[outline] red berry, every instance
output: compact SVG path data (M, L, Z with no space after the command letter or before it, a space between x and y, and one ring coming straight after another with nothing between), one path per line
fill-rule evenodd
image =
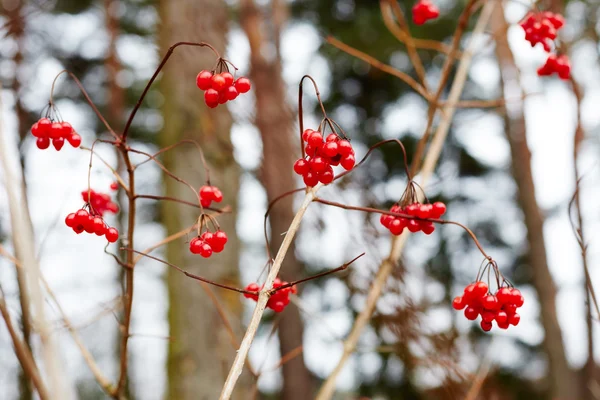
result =
M414 233L419 231L420 230L420 226L418 222L416 220L412 219L410 220L409 220L407 224L407 229L408 227L409 231Z
M256 292L256 294L245 293L244 294L245 297L248 298L254 299L255 301L258 300L258 294L257 294L260 290L260 287L255 283L251 283L244 289L248 292Z
M217 90L213 89L209 89L205 91L204 95L205 101L207 105L212 104L218 103L219 97L219 93Z
M311 170L318 174L322 173L323 172L327 169L328 164L327 163L323 157L318 156L313 158L310 162L310 166Z
M319 178L320 182L326 185L332 182L334 178L334 174L333 170L331 166L327 166L327 169L319 175Z
M496 314L495 313L490 311L485 310L481 312L481 316L483 321L491 323L494 319L496 316Z
M483 331L488 332L492 329L492 324L491 322L487 322L482 320L480 324L481 327Z
M41 118L37 123L38 125L40 137L47 137L50 135L50 131L52 124L52 122L47 118Z
M440 202L436 202L432 204L432 207L431 212L432 218L438 218L445 214L446 210L446 206L444 203Z
M354 167L355 163L355 158L353 154L352 153L345 156L344 156L340 159L340 163L343 168L347 170L351 170Z
M50 145L50 139L47 137L38 137L36 141L36 145L39 149L43 150L48 148Z
M233 85L234 79L233 75L231 73L227 72L222 72L221 75L225 81L226 88L227 87L229 87ZM237 90L236 91L237 93Z
M338 153L343 157L344 157L354 152L352 146L348 140L340 140L338 143Z
M95 233L99 236L100 236L104 235L106 231L106 227L104 222L102 218L97 216L98 217L94 217L93 221L94 233Z
M318 176L317 174L311 171L310 171L305 174L304 173L303 179L304 183L309 187L313 187L317 185L319 181Z
M488 292L488 286L485 282L479 281L474 284L473 294L474 292L475 297L481 297L485 296Z
M306 129L302 134L302 140L305 142L309 141L308 140L308 138L313 131L312 129Z
M54 147L57 151L60 151L64 145L64 140L61 136L61 138L58 138L52 139L52 143Z
M75 213L76 223L79 225L83 225L87 222L89 218L89 214L86 210L80 209Z
M475 320L479 314L479 313L476 308L475 308L471 306L467 306L469 307L465 308L464 314L467 319L471 320Z
M327 143L323 146L323 151L325 155L329 157L333 157L337 155L338 153L338 146L337 142L332 141Z
M397 236L401 234L406 226L402 219L396 218L394 218L391 222L389 226L389 229L392 234Z
M196 83L199 89L204 90L204 91L211 88L211 79L213 75L210 71L203 70L197 75L196 79Z
M483 306L486 310L496 310L499 308L499 304L495 296L491 295L488 295L483 298L482 304Z
M114 191L118 190L118 182L112 182L110 186L110 189Z
M475 284L470 284L465 287L463 297L469 302L473 299L477 297L475 293Z
M222 201L223 200L223 196L222 192L217 188L218 187L212 186L213 192L212 197L214 201L218 203Z
M78 225L73 227L73 231L77 234L82 234L80 233L84 232L84 229L82 225Z
M31 128L31 132L33 136L38 138L44 136L41 128L40 127L38 122L35 122Z
M205 185L200 188L199 193L201 199L207 199L212 200L213 198L213 190L212 186Z
M434 224L432 222L424 221L420 221L419 224L421 231L427 235L429 235L434 232L435 228Z
M61 137L62 133L62 127L61 123L57 122L55 122L51 124L49 131L48 137L52 139L56 139Z
M304 159L300 159L295 162L295 163L293 167L294 171L299 175L303 175L310 170L310 164Z
M498 327L502 329L507 329L509 327L509 323L510 322L506 321L502 323L497 322Z
M314 130L308 138L308 144L315 149L322 145L323 141L323 138L320 132Z
M112 227L106 231L105 236L108 241L108 242L113 243L117 241L119 236L118 230L116 228Z
M239 94L237 90L234 86L228 86L225 91L225 95L227 100L233 100L237 98Z
M76 221L76 217L75 213L69 213L65 219L65 224L69 227L73 228L77 224Z
M381 214L380 218L380 222L384 227L389 228L390 223L394 220L394 217L390 215L385 214Z
M516 313L511 315L508 318L508 323L514 326L516 326L519 324L520 320L520 315Z
M517 307L516 305L512 304L504 304L502 307L503 310L509 315L516 313Z
M212 246L213 235L214 234L206 230L200 237L200 239Z
M506 312L502 311L498 311L495 316L495 319L498 324L504 324L507 320L508 322L508 316Z
M68 142L70 143L72 147L77 148L80 146L82 140L80 135L76 133L73 130L73 133L69 136L67 138Z
M510 289L506 287L502 288L500 288L496 293L496 297L501 304L504 304L510 302L512 298Z
M465 299L463 297L459 296L458 296L453 299L452 306L455 310L462 310L466 305Z
M219 92L225 89L228 85L226 83L226 79L221 75L223 74L215 74L211 79L211 87L218 92Z
M239 93L244 93L248 92L251 88L251 84L249 80L246 78L242 77L242 78L237 79L234 84Z
M221 246L223 246L227 243L228 239L227 235L224 231L218 230L213 235L213 240L214 244Z
M201 242L203 243L200 246L199 253L202 257L207 258L211 256L213 252L211 246L205 242Z
M73 132L73 129L70 123L64 121L60 124L61 126L61 137L65 139L69 137L70 137Z

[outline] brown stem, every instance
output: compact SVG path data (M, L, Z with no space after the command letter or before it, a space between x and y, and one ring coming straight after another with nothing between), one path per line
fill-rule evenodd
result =
M123 131L122 140L126 141L129 130L133 120L151 86L177 47L181 46L204 47L210 48L219 60L221 57L217 50L210 44L203 42L178 42L170 47L147 84L130 114Z

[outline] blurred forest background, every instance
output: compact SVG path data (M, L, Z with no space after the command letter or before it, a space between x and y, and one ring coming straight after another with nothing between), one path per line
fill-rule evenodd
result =
M403 82L325 43L328 34L416 78L405 47L386 27L394 25L390 2L369 0L0 0L0 70L4 147L19 149L14 161L22 165L42 270L63 308L103 370L114 381L118 373L118 343L122 273L95 238L74 237L63 224L64 215L81 206L80 191L87 187L88 151L38 152L28 130L47 103L52 79L65 67L77 75L105 117L118 132L165 51L177 41L209 41L253 81L253 91L229 104L209 111L194 81L198 71L214 67L213 55L206 49L178 48L133 122L130 145L152 153L184 138L201 143L212 171L211 181L220 187L234 212L219 218L230 239L226 252L208 260L190 256L185 240L174 241L156 254L202 277L243 286L260 278L266 259L262 226L267 203L282 193L303 185L291 168L297 157L297 85L304 73L313 75L320 87L327 111L351 137L359 160L373 144L383 139L401 138L411 156L427 122L427 102ZM449 218L469 226L526 298L520 326L487 334L451 308L451 299L475 278L482 258L469 237L455 226L440 226L432 236L412 235L356 351L337 380L336 399L463 399L481 365L489 368L480 399L600 399L598 316L589 307L581 251L569 221L568 207L578 177L583 177L577 206L582 210L591 278L600 279L598 238L600 85L598 2L574 0L539 1L538 7L563 13L567 21L560 47L572 57L573 81L537 77L535 69L545 61L542 51L528 47L518 23L532 5L526 0L486 0L498 2L483 39L479 40L462 98L474 106L458 109L434 177L425 187L429 199L446 201ZM364 250L367 254L347 271L306 283L283 314L266 314L249 356L258 379L244 372L236 399L255 398L296 400L312 398L341 355L343 342L364 302L378 265L389 253L390 238L375 216L313 204L281 271L282 280L292 281L339 266ZM235 352L212 301L198 284L152 260L143 260L136 276L128 393L129 399L214 399L218 396ZM379 148L368 162L336 186L323 189L323 198L386 209L399 199L406 184L400 151L394 146ZM146 201L140 209L136 241L142 249L192 224L198 215L177 205ZM51 302L47 304L65 371L81 399L105 399ZM55 100L63 116L75 126L86 145L107 134L72 81L63 76L57 82ZM20 368L4 325L0 324L0 399L32 400L31 387ZM449 44L465 1L440 0L441 18L419 27L410 22L411 2L398 2L415 37ZM35 349L40 343L23 313L19 289L23 279L9 260L0 256L0 281L10 310L26 341ZM204 180L196 150L183 146L164 154L165 165L198 187ZM151 164L139 171L138 192L188 198L183 190ZM224 306L239 341L255 304L239 295L211 289ZM291 197L274 207L269 221L273 247L276 251L293 216L298 198ZM437 50L419 49L428 83L435 88L446 56ZM10 215L4 191L0 189L0 244L13 253ZM92 170L92 188L106 192L113 178L98 162ZM313 95L305 92L306 127L316 127L321 118ZM122 171L113 148L100 144L97 148L110 165ZM478 101L499 100L493 107L476 107ZM471 22L462 42L470 41Z

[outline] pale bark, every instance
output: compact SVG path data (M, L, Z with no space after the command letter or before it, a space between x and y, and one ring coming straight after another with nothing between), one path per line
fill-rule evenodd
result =
M170 306L169 313L170 335L168 362L168 399L187 400L216 399L227 376L228 363L236 356L229 337L209 297L198 283L171 269L167 276ZM209 110L203 103L203 93L195 85L196 74L202 69L211 69L216 61L212 52L206 48L179 47L164 70L161 85L164 101L163 113L164 125L160 138L161 147L186 139L197 140L203 148L211 171L211 184L216 185L222 190L224 197L223 204L231 205L236 210L240 170L234 159L230 140L231 116L224 105ZM163 55L173 43L180 41L203 41L212 44L222 54L225 49L228 19L226 3L221 0L164 0L159 3L161 21L160 32L160 47ZM184 240L173 242L167 246L167 259L192 273L217 281L238 285L239 242L235 232L235 213L219 217L219 222L229 238L224 251L207 259L191 254ZM203 185L206 178L197 149L193 146L182 145L164 154L165 165L174 173L197 187ZM161 208L163 221L169 234L173 233L193 224L199 216L199 210L164 201ZM214 290L226 309L239 320L242 309L241 296L236 293ZM188 188L165 176L166 195L198 202ZM245 388L242 384L239 388L239 399Z

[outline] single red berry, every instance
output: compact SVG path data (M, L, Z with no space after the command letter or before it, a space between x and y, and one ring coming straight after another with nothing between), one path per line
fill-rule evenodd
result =
M487 310L497 310L499 307L499 303L494 295L488 295L483 298L482 303L483 307Z
M323 146L323 151L325 155L329 157L333 157L337 155L338 153L338 146L337 142L333 141L330 141Z
M298 159L294 164L293 168L295 172L299 175L303 175L310 170L310 164L304 159Z
M429 235L435 231L435 227L433 223L432 222L424 221L420 221L419 223L420 229L424 234Z
M33 136L37 138L42 137L44 136L41 128L40 127L38 122L35 122L31 128L31 132Z
M57 122L54 122L50 127L48 138L55 139L61 138L62 132L62 127L61 123Z
M323 172L327 169L328 164L324 158L319 156L313 158L310 162L310 166L311 170L318 174L319 174Z
M403 231L406 226L406 223L403 223L403 220L398 218L394 218L391 222L389 226L389 229L392 234L396 236L400 235Z
M255 293L244 293L244 297L256 300L258 299L258 294L256 294L260 291L260 287L255 283L250 284L244 289L248 292L257 292Z
M213 234L213 242L218 245L223 246L227 243L228 239L227 235L224 231L218 230Z
M244 93L248 92L251 88L251 84L249 80L249 79L242 77L238 79L237 79L234 84L239 93Z
M211 247L208 243L204 242L203 241L200 247L200 251L199 253L202 257L207 258L211 256L213 252Z
M62 137L58 138L52 139L52 143L54 148L58 151L60 151L64 145L64 139Z
M114 181L116 182L112 182L110 186L110 189L114 191L118 190L118 182Z
M352 153L345 156L344 156L340 159L340 163L343 168L347 170L351 170L354 167L355 163L355 158L353 154Z
M511 298L510 302L513 304L517 305L517 307L521 307L520 306L516 304L518 303L521 297L522 296L520 291L518 289L514 288L512 289L511 290Z
M519 324L520 320L520 315L517 313L513 314L508 317L508 323L514 326L516 326Z
M84 232L84 229L82 225L78 225L73 227L73 231L77 234L82 234L80 233Z
M308 144L313 147L316 148L320 147L323 143L323 138L320 132L314 130L308 138Z
M100 236L104 235L107 229L105 224L102 218L98 216L94 217L93 221L94 231L98 236Z
M219 93L217 90L213 89L209 89L205 91L204 96L205 101L207 105L212 104L218 103L219 97Z
M463 297L469 302L476 297L477 297L475 293L475 284L473 283L468 285L467 285L464 290Z
M465 299L463 297L459 296L458 296L454 298L452 302L452 307L456 310L462 310L466 305Z
M212 198L214 201L218 203L222 201L223 199L223 195L221 191L216 187L214 186L212 186L213 191Z
M352 146L348 140L340 140L338 143L338 153L343 157L353 153L353 149Z
M213 74L209 71L203 70L197 75L196 79L196 83L199 89L203 90L204 91L211 88L211 81Z
M420 226L417 220L412 219L408 221L407 227L409 231L414 233L419 231L420 230Z
M119 233L117 229L113 227L109 227L111 228L108 228L105 234L105 236L108 241L108 242L113 243L117 241L119 236Z
M225 89L225 93L227 100L233 100L237 98L239 94L239 93L235 87L234 86L230 86Z
M509 325L509 323L510 322L506 321L502 323L497 322L498 327L502 329L508 329Z
M47 137L50 135L50 131L52 124L52 122L47 118L42 118L37 122L39 130L40 136L41 137Z
M498 324L504 324L507 320L508 322L508 316L506 312L504 311L497 311L496 316L495 314L495 319Z
M499 289L496 293L496 297L501 304L504 304L510 302L512 298L510 289L506 287L504 287Z
M70 123L64 121L60 124L61 126L61 137L65 139L66 139L71 136L72 132L73 134L73 129Z
M303 175L303 180L305 184L309 187L313 187L317 185L319 181L318 176L317 174L311 171L308 171L307 173Z
M505 303L502 307L503 310L509 315L516 313L517 307L515 304Z
M313 131L312 129L306 129L302 134L302 140L305 142L309 141L308 140L308 138Z
M477 281L479 282L475 282L474 286L474 290L473 290L475 297L481 297L485 296L488 292L488 286L485 282L481 281Z
M431 213L433 218L438 218L445 214L446 210L446 206L444 203L440 202L436 202L432 204L432 206Z
M43 150L48 148L50 145L50 139L47 137L38 137L36 141L36 145L39 149Z
M475 320L479 314L478 310L475 308L471 306L467 306L469 307L465 308L464 314L467 319L471 320Z
M275 302L271 307L275 312L282 312L285 308L285 303L281 301L277 301L279 302Z
M77 225L76 221L76 217L75 213L69 213L65 219L65 223L67 226L72 228Z
M384 227L389 228L390 223L394 220L394 217L390 215L385 214L381 214L380 218L380 222Z
M331 166L327 166L326 170L322 172L319 176L319 178L320 182L326 185L332 182L334 178L334 174L333 170Z
M212 246L213 237L213 233L206 231L200 237L200 239Z
M492 329L492 324L493 323L482 320L480 324L481 327L483 331L488 332Z
M219 92L225 89L228 85L226 83L226 79L221 75L223 74L215 74L211 79L211 87L218 92Z
M228 72L224 72L220 75L224 78L226 87L228 87L232 86L234 82L234 78L232 74ZM237 90L236 91L237 93Z
M76 221L78 225L83 225L87 222L89 217L89 213L85 210L81 209L75 213Z
M80 146L82 140L80 135L76 133L73 130L73 133L69 136L67 138L68 141L72 147L77 148Z
M486 322L492 322L496 316L496 314L495 313L490 311L485 310L481 312L481 314L482 320Z

